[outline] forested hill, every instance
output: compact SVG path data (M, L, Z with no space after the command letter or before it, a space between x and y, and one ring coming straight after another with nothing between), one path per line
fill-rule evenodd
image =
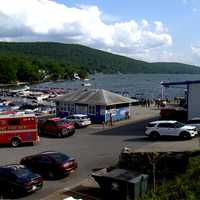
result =
M85 46L73 44L67 44L47 42L21 43L7 42L0 42L0 67L5 66L5 57L9 58L10 63L17 61L12 65L17 67L16 74L16 79L18 79L18 71L20 74L18 63L23 63L24 66L26 62L33 67L32 71L41 69L41 68L46 70L46 72L50 73L55 79L64 77L73 71L77 72L81 72L82 74L87 73L101 72L106 73L115 73L119 72L124 73L176 73L187 74L200 73L200 68L195 66L178 63L149 63L113 54L99 50L90 48ZM1 60L2 56L4 59L4 65ZM55 70L57 74L55 76Z

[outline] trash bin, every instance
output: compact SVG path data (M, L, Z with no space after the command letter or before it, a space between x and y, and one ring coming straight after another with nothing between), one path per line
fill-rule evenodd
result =
M103 193L107 199L124 200L134 200L138 197L139 197L144 193L147 191L148 175L144 174L139 174L139 173L128 170L122 169L115 169L109 172L108 173L106 169L103 169L92 174L92 176L99 185Z

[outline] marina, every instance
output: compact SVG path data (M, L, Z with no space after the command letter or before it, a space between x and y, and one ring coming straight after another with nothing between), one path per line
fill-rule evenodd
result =
M147 98L152 101L161 98L173 99L179 96L184 96L185 86L176 86L168 88L163 89L160 84L163 80L167 82L168 81L173 81L178 80L182 81L187 80L196 80L199 76L194 74L193 75L187 74L182 75L152 74L117 74L109 75L95 74L97 75L92 75L87 79L82 81L78 79L69 81L55 82L46 82L37 84L5 88L0 88L0 111L22 111L34 113L37 115L56 113L55 104L55 98L65 94L79 90L101 89L105 89L111 92L136 100L143 102Z

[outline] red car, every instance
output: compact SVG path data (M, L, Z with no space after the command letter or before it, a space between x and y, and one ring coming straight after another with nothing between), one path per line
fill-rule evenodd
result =
M62 153L51 151L46 151L48 152L44 152L34 155L28 156L24 158L20 161L20 164L22 164L31 169L32 169L32 171L36 172L42 175L42 177L50 178L50 179L58 177L62 177L63 175L67 175L72 171L76 169L78 165L76 160L73 158L66 155Z
M60 118L51 118L49 119L41 125L40 129L40 133L45 134L51 135L59 137L69 136L74 134L75 132L75 128L73 124L68 123L64 120Z

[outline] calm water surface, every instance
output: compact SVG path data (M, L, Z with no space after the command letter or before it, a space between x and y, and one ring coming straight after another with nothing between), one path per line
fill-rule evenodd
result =
M129 96L142 96L152 98L157 98L161 97L161 87L160 82L162 81L166 82L177 81L196 80L200 80L200 74L114 74L110 75L98 74L97 75L93 75L89 77L90 81L82 81L78 80L72 81L57 82L53 82L43 83L36 86L39 87L56 87L68 89L76 89L85 88L85 86L82 86L82 83L91 83L91 88L97 88L110 90L119 93ZM164 95L169 98L172 98L176 96L180 96L184 95L185 86L174 86L169 88L164 89Z

